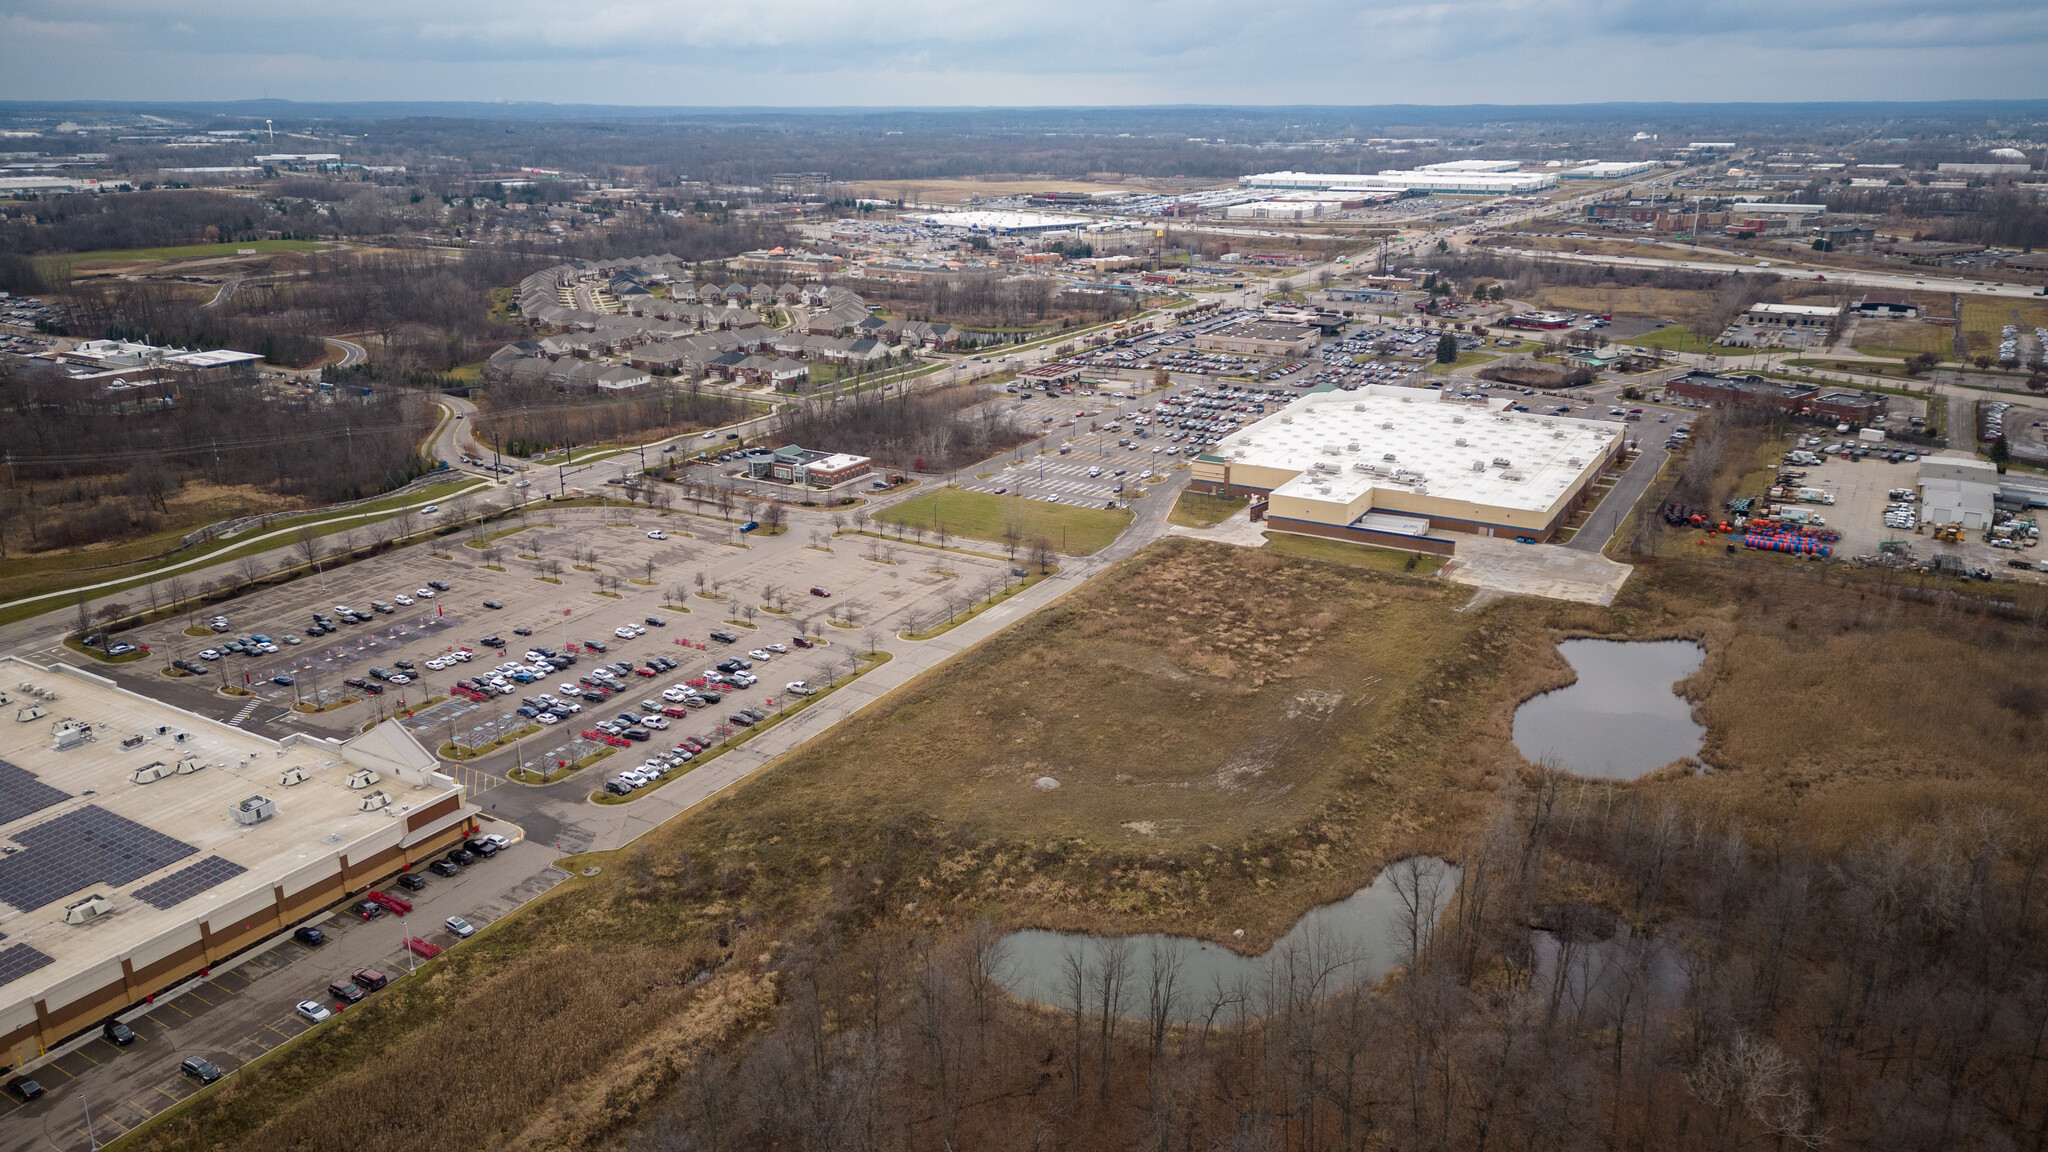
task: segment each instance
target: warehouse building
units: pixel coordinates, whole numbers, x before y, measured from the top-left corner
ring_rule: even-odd
[[[1544,172],[1508,172],[1418,169],[1414,170],[1386,170],[1374,175],[1356,174],[1308,173],[1285,171],[1247,175],[1240,178],[1240,186],[1248,188],[1310,190],[1386,190],[1486,194],[1528,193],[1557,187],[1557,174]]]
[[[1922,497],[1923,519],[1928,523],[1938,525],[1959,522],[1968,530],[1980,530],[1991,524],[2001,479],[1995,464],[1972,457],[1939,456],[1925,458],[1919,463],[1918,476]]]
[[[1578,167],[1561,171],[1559,175],[1566,179],[1589,180],[1618,179],[1650,171],[1658,165],[1652,162],[1615,162],[1593,161]]]
[[[1476,402],[1446,400],[1433,390],[1374,385],[1356,391],[1309,394],[1290,406],[1222,440],[1192,464],[1192,487],[1199,491],[1266,499],[1266,522],[1271,529],[1447,554],[1455,551],[1455,532],[1542,542],[1549,540],[1589,498],[1599,477],[1623,452],[1624,426],[1617,422],[1579,420],[1512,411],[1507,400]]]
[[[13,723],[0,728],[0,928],[0,1051],[12,1068],[36,1060],[54,1046],[242,952],[269,946],[274,937],[362,889],[437,855],[474,830],[477,810],[457,782],[437,770],[437,761],[396,723],[381,724],[345,743],[296,734],[277,742],[121,689],[105,678],[63,665],[46,668],[4,656],[0,673]]]
[[[1307,356],[1320,332],[1315,326],[1264,321],[1253,321],[1233,325],[1211,332],[1197,335],[1194,342],[1197,349],[1248,355],[1283,357]]]

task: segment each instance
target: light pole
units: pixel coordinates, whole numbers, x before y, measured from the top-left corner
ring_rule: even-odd
[[[95,1152],[97,1152],[98,1146],[94,1128],[91,1120],[89,1102],[84,1094],[80,1093],[78,1097],[84,1110],[85,1121],[88,1132],[90,1148]]]
[[[403,942],[408,958],[408,975],[413,975],[415,971],[415,954],[412,948],[408,922],[402,918],[401,923]]]

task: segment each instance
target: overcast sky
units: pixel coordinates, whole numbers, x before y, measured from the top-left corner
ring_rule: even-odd
[[[1340,0],[488,0],[182,0],[0,0],[0,99],[534,100],[559,103],[791,106],[906,105],[1537,103],[1604,101],[1765,101],[2048,97],[2048,4],[2040,0]]]

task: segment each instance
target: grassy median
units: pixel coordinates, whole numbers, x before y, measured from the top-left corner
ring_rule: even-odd
[[[1003,544],[1015,542],[1022,548],[1041,538],[1062,555],[1085,555],[1108,546],[1131,522],[1132,514],[1124,509],[1109,510],[949,488],[916,497],[875,514],[875,522],[921,526],[933,539],[942,529],[947,535]]]

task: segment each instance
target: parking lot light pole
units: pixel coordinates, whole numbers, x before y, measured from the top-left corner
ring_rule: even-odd
[[[408,958],[408,976],[415,974],[415,954],[412,948],[408,922],[402,918],[401,923],[402,935],[404,939],[404,945]]]
[[[90,1113],[89,1102],[84,1094],[80,1093],[78,1097],[84,1110],[85,1123],[87,1128],[91,1152],[97,1152],[98,1145]]]

